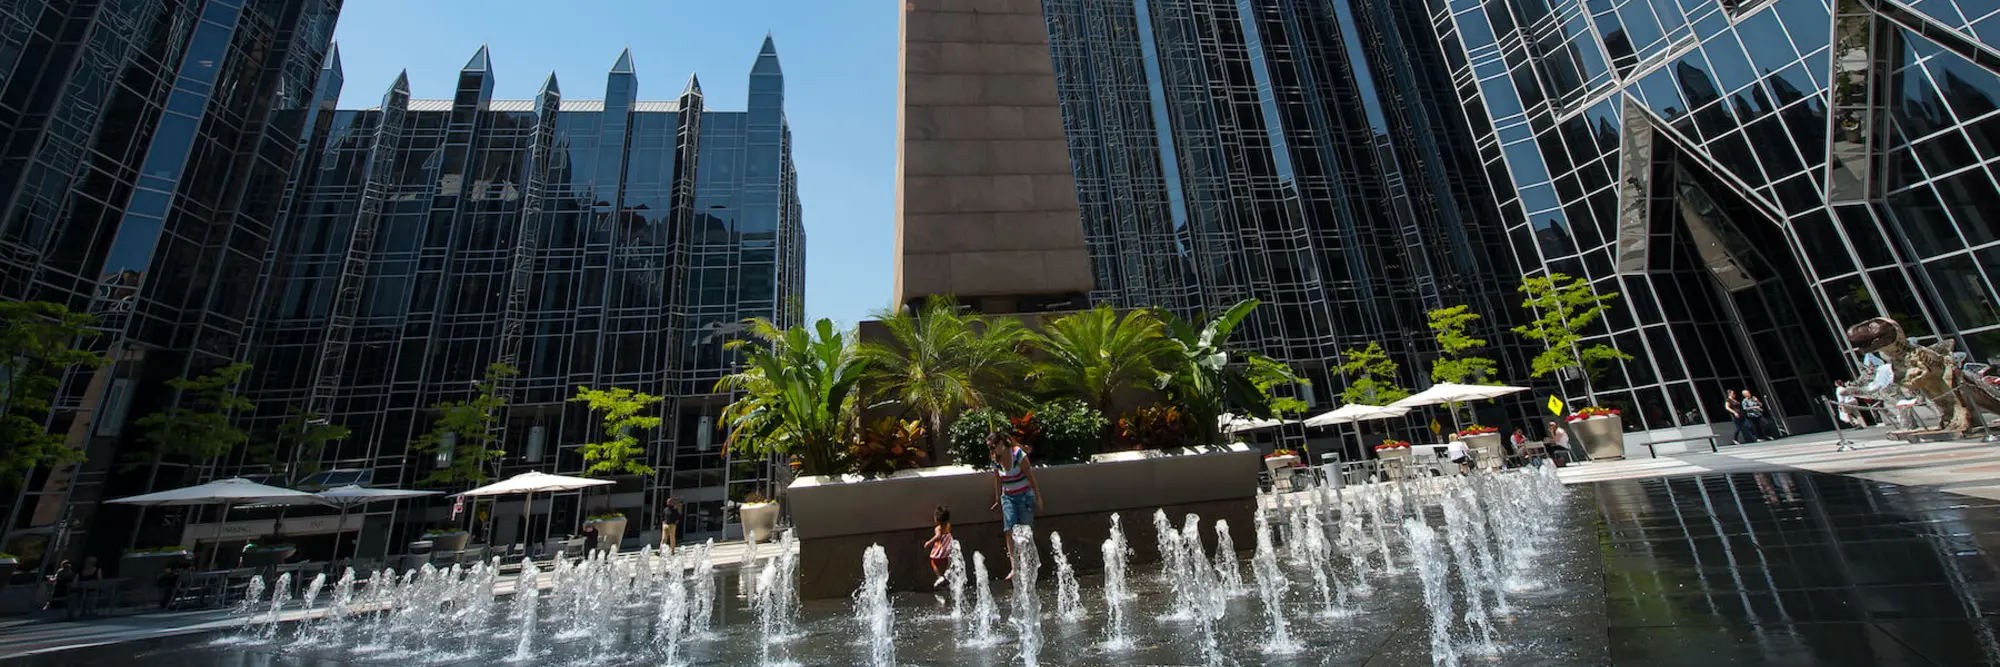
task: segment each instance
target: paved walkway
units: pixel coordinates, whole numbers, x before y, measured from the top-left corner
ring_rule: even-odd
[[[1838,452],[1838,441],[1832,433],[1810,434],[1769,442],[1725,447],[1718,453],[1692,453],[1618,461],[1585,463],[1564,467],[1558,474],[1567,483],[1574,484],[1617,479],[1722,473],[1800,470],[1839,474],[1902,485],[1923,486],[1974,497],[2000,500],[2000,444],[1982,443],[1979,439],[1917,444],[1888,440],[1884,430],[1849,431],[1847,437],[1857,448]]]
[[[212,610],[173,612],[149,612],[72,621],[60,620],[60,611],[42,612],[33,616],[0,621],[0,661],[30,655],[115,643],[147,640],[227,629],[241,625],[241,619],[233,618],[231,610]],[[739,568],[750,554],[748,542],[717,542],[712,551],[712,560],[718,569]],[[495,595],[511,595],[517,587],[517,578],[504,574],[495,584]],[[322,609],[296,609],[280,615],[287,622],[318,616]],[[759,544],[755,557],[759,563],[778,554],[776,544]],[[545,570],[537,581],[539,587],[546,588],[551,584],[551,573]]]

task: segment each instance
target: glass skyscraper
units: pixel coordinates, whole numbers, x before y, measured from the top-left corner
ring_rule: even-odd
[[[1501,220],[1426,12],[1408,2],[1232,0],[1045,1],[1044,7],[1096,286],[1095,300],[1127,307],[1161,305],[1185,314],[1218,311],[1245,297],[1264,302],[1245,329],[1245,341],[1290,364],[1314,383],[1304,398],[1322,407],[1347,384],[1335,368],[1341,350],[1379,342],[1403,365],[1402,384],[1426,376],[1436,350],[1426,325],[1428,309],[1464,304],[1486,315],[1477,334],[1494,342],[1504,366],[1526,368],[1503,332],[1519,275],[1505,249]]]
[[[338,0],[214,0],[91,2],[12,0],[0,4],[0,299],[49,301],[100,317],[103,333],[92,344],[115,363],[93,371],[78,369],[65,378],[47,426],[89,457],[80,465],[35,472],[18,496],[7,498],[6,527],[79,544],[83,534],[121,548],[131,533],[128,526],[97,531],[96,502],[147,482],[151,469],[121,479],[116,471],[134,439],[130,418],[169,406],[175,397],[161,382],[230,363],[249,345],[260,269],[281,221],[286,181],[294,166],[341,4]],[[183,465],[159,470],[161,484],[179,481]]]
[[[1722,391],[1749,388],[1769,396],[1777,415],[1805,428],[1827,417],[1812,401],[1852,373],[1842,327],[1876,315],[1898,318],[1922,342],[1949,337],[1978,359],[2000,356],[2000,310],[1994,289],[2000,265],[2000,195],[1987,162],[2000,158],[1999,6],[1991,2],[1862,0],[1132,0],[1111,2],[1043,1],[1100,301],[1210,311],[1247,296],[1267,303],[1249,331],[1264,351],[1304,369],[1324,397],[1346,384],[1327,368],[1341,349],[1379,339],[1403,362],[1403,381],[1422,385],[1434,352],[1423,311],[1462,303],[1483,314],[1506,380],[1524,381],[1533,347],[1506,330],[1526,319],[1516,290],[1521,276],[1560,271],[1622,296],[1587,343],[1608,343],[1633,356],[1585,384],[1577,373],[1537,383],[1538,389],[1625,410],[1627,430],[1694,435],[1725,422]],[[1523,401],[1510,409],[1517,420],[1542,410]]]
[[[1628,428],[1659,429],[1726,421],[1720,407],[1724,388],[1761,389],[1786,419],[1824,419],[1812,401],[1853,372],[1840,331],[1846,326],[1877,315],[1895,318],[1921,342],[1951,339],[1978,360],[2000,356],[2000,312],[1994,285],[2000,274],[2000,215],[1991,162],[2000,158],[1999,4],[1966,0],[1508,0],[1433,0],[1427,4],[1505,218],[1509,251],[1525,271],[1575,274],[1626,297],[1597,337],[1635,356],[1597,385],[1599,403],[1627,407]]]
[[[570,399],[578,387],[621,387],[662,397],[663,427],[638,434],[656,476],[627,478],[583,508],[579,494],[554,498],[552,525],[567,527],[600,505],[648,522],[669,494],[680,497],[689,512],[682,529],[695,536],[721,531],[723,503],[754,491],[769,495],[770,461],[734,461],[725,455],[716,416],[728,399],[713,387],[735,362],[724,346],[751,316],[790,326],[802,318],[803,228],[777,52],[767,37],[751,71],[745,111],[712,110],[694,78],[670,101],[643,101],[629,50],[610,68],[601,97],[567,96],[551,74],[533,100],[492,100],[494,67],[484,47],[464,65],[451,99],[416,99],[400,77],[375,107],[321,113],[309,127],[309,148],[288,189],[285,221],[268,267],[250,360],[260,419],[281,419],[286,406],[302,406],[354,431],[348,440],[328,448],[319,466],[381,485],[410,486],[441,463],[410,451],[409,442],[431,429],[439,401],[465,400],[489,363],[507,363],[521,373],[501,384],[509,400],[498,446],[506,452],[489,472],[498,478],[531,469],[578,475],[586,467],[577,445],[603,438],[601,420]],[[519,503],[500,503],[485,514],[500,543],[517,541]],[[336,57],[322,76],[321,94],[332,100],[343,85]],[[449,506],[429,507],[428,521],[447,520]]]

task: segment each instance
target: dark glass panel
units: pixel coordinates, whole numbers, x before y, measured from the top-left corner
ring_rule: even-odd
[[[1934,335],[1935,331],[1928,318],[1924,316],[1924,310],[1909,279],[1900,268],[1887,268],[1870,272],[1870,279],[1874,286],[1880,307],[1886,316],[1898,321],[1909,336],[1922,337]],[[1857,321],[1836,321],[1835,326],[1848,326],[1859,322]]]
[[[2000,324],[2000,307],[1996,306],[1995,295],[1971,254],[1962,254],[1945,259],[1926,262],[1925,268],[1942,304],[1957,328],[1964,329]]]

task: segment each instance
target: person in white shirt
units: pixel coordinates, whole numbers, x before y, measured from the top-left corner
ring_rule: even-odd
[[[1566,432],[1557,422],[1551,421],[1548,425],[1549,435],[1548,446],[1550,459],[1559,467],[1566,465],[1573,457],[1568,445],[1568,436]]]
[[[1466,444],[1460,439],[1455,438],[1446,444],[1446,458],[1459,466],[1459,473],[1469,472],[1471,460]]]

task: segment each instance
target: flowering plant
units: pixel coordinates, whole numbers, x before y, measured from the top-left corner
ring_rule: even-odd
[[[1498,433],[1499,429],[1496,427],[1487,426],[1475,424],[1460,431],[1456,434],[1460,437],[1472,436]]]
[[[1406,449],[1410,447],[1410,442],[1399,440],[1386,440],[1377,445],[1373,448],[1378,451],[1394,449]]]
[[[1593,406],[1580,409],[1565,420],[1568,422],[1574,422],[1598,417],[1613,416],[1617,416],[1622,413],[1616,409]]]

